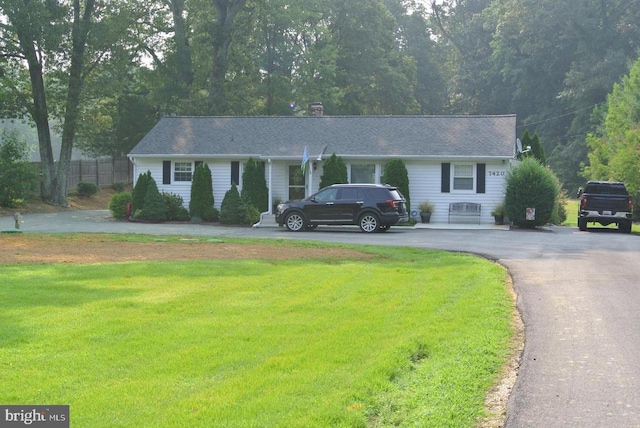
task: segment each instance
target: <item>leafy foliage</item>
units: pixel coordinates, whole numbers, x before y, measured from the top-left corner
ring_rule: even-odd
[[[620,84],[614,85],[612,93],[608,97],[602,127],[595,133],[590,134],[587,140],[591,150],[589,156],[590,165],[584,168],[583,175],[589,179],[624,181],[631,195],[636,195],[640,188],[640,135],[640,60],[638,60],[630,71],[629,75],[624,77]]]
[[[404,162],[400,159],[392,159],[385,165],[382,179],[382,183],[397,187],[407,200],[407,208],[410,212],[410,205],[409,182],[408,173]]]
[[[528,130],[526,130],[522,137],[521,141],[523,149],[526,149],[526,147],[530,147],[530,150],[527,152],[518,154],[518,159],[521,160],[526,157],[532,157],[536,159],[540,163],[543,165],[546,165],[546,158],[544,148],[540,142],[537,132],[532,138],[530,135]]]
[[[507,177],[507,183],[505,199],[505,208],[506,214],[513,223],[518,226],[530,228],[549,223],[554,212],[559,191],[559,181],[552,171],[541,164],[532,157],[527,157],[510,168]],[[530,207],[535,209],[535,220],[527,220],[527,211]]]
[[[37,171],[29,161],[29,151],[26,142],[19,139],[16,132],[8,133],[4,131],[0,134],[0,206],[9,207],[13,207],[17,205],[18,201],[29,199],[36,195],[37,183]]]
[[[323,172],[320,183],[320,189],[334,184],[342,184],[348,182],[347,168],[342,158],[333,153],[324,163],[323,168]]]

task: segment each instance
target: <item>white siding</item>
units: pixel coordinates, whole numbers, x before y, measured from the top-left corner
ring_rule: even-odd
[[[436,208],[430,220],[435,223],[447,223],[449,204],[455,202],[474,202],[482,204],[481,223],[493,223],[493,218],[490,213],[504,198],[506,173],[510,167],[509,162],[500,162],[486,163],[485,194],[479,194],[474,191],[457,191],[452,188],[450,193],[441,193],[441,161],[406,161],[410,185],[411,211],[418,211],[418,205],[425,200],[432,202]],[[163,172],[162,163],[163,159],[145,159],[134,159],[134,181],[141,174],[149,170],[157,184],[160,191],[177,194],[182,197],[187,208],[190,200],[191,183],[173,183],[173,160],[172,164],[172,185],[162,185]],[[231,160],[204,159],[212,171],[212,177],[215,207],[219,209],[226,193],[231,188]],[[273,201],[278,200],[283,201],[288,199],[288,176],[289,166],[295,163],[282,161],[273,161],[271,183]],[[318,162],[317,168],[313,173],[313,182],[308,194],[318,191],[323,171],[322,163]],[[269,164],[265,162],[265,180],[269,186]],[[383,162],[379,162],[376,167],[377,175],[382,173]],[[451,172],[456,161],[443,160],[452,164]],[[474,167],[475,174],[476,162],[470,162]],[[240,177],[242,176],[242,162],[241,160]],[[307,175],[307,186],[310,179]],[[241,192],[241,185],[237,188]]]
[[[448,204],[456,202],[472,202],[481,204],[481,223],[493,223],[493,218],[490,213],[504,198],[506,185],[505,178],[510,164],[501,162],[486,163],[486,170],[485,193],[476,193],[476,190],[470,191],[456,191],[451,187],[450,193],[441,193],[441,162],[406,162],[410,185],[411,210],[419,212],[418,205],[427,200],[434,204],[435,209],[430,222],[437,223],[448,223]],[[474,162],[474,174],[476,172]],[[474,180],[475,186],[478,183]],[[457,162],[453,161],[452,165]]]

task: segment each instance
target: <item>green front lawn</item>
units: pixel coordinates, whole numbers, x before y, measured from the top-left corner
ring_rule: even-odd
[[[483,401],[487,391],[498,379],[513,333],[510,322],[514,309],[503,267],[472,256],[434,251],[366,247],[366,251],[378,253],[374,261],[331,260],[256,260],[169,262],[140,262],[82,265],[0,265],[0,361],[2,372],[1,402],[5,404],[70,404],[73,427],[222,427],[431,426],[472,427],[483,414]]]

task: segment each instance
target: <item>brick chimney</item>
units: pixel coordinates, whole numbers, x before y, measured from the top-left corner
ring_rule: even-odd
[[[323,115],[323,104],[320,102],[312,102],[310,106],[310,116],[313,117],[322,117]]]

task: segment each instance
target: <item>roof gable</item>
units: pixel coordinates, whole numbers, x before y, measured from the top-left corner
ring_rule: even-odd
[[[515,115],[498,116],[348,116],[292,117],[163,117],[128,155],[133,156],[185,156],[204,157],[208,156],[272,158],[301,158],[306,145],[310,156],[320,153],[327,146],[326,154],[334,153],[343,157],[367,157],[371,158],[410,157],[513,157],[515,153]]]

